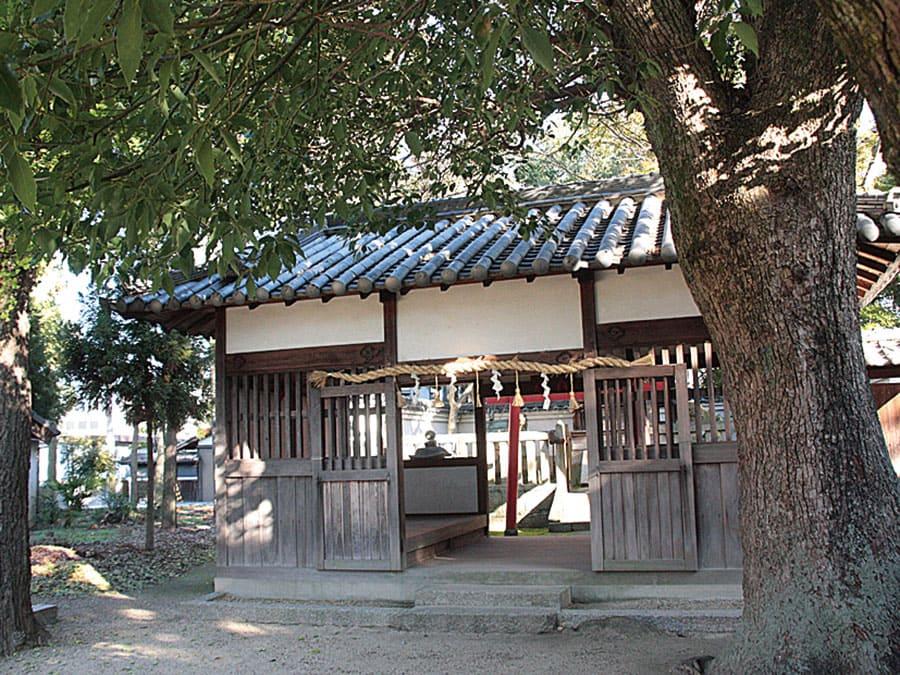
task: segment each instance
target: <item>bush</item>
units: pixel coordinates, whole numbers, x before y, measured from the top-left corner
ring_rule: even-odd
[[[60,496],[54,484],[47,483],[40,487],[38,494],[38,507],[35,525],[38,528],[51,527],[59,522],[64,514],[60,504]]]
[[[123,492],[117,492],[108,489],[103,491],[102,498],[105,508],[105,512],[100,521],[105,524],[119,524],[130,520],[133,512],[133,508],[128,495]]]
[[[66,465],[66,477],[64,481],[58,481],[55,486],[70,511],[81,511],[84,500],[94,495],[102,488],[106,487],[115,469],[115,462],[96,439],[66,439],[63,448],[63,455]]]

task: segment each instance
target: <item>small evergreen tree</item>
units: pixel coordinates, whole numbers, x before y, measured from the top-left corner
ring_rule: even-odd
[[[125,320],[112,314],[104,307],[93,307],[87,313],[82,325],[71,329],[64,350],[65,370],[74,383],[80,401],[92,407],[106,407],[112,399],[121,406],[129,424],[145,423],[147,430],[147,499],[145,547],[150,551],[154,545],[155,497],[155,471],[154,432],[164,425],[182,424],[189,416],[201,414],[209,397],[209,384],[203,384],[208,371],[209,351],[201,339],[181,335],[175,332],[166,334],[159,327],[141,322]]]

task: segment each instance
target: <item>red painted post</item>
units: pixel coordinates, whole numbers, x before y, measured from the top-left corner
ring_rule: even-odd
[[[517,536],[517,506],[519,459],[519,421],[520,407],[510,404],[509,411],[509,437],[506,515],[506,523],[505,536]]]

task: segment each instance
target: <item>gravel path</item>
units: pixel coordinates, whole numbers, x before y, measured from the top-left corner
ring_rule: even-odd
[[[425,673],[487,672],[496,673],[664,673],[689,657],[720,652],[724,638],[683,638],[625,620],[604,625],[540,635],[490,635],[428,634],[373,628],[295,625],[275,612],[268,616],[254,611],[251,619],[238,603],[197,601],[210,588],[209,569],[200,569],[172,583],[132,597],[95,596],[60,600],[60,621],[51,628],[51,645],[21,652],[0,664],[0,672],[88,674],[133,672],[180,673],[232,672]]]

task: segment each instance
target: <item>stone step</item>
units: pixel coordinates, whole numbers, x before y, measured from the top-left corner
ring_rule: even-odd
[[[601,627],[623,621],[636,622],[651,626],[659,630],[681,634],[714,634],[733,633],[738,627],[741,620],[741,610],[737,608],[669,609],[611,607],[607,609],[562,609],[558,614],[559,626],[568,629],[579,630],[595,626]]]
[[[426,606],[397,612],[392,618],[391,627],[398,630],[429,633],[475,633],[536,634],[550,632],[556,630],[558,621],[558,609],[531,607],[476,607]]]
[[[432,584],[417,590],[414,603],[416,607],[462,607],[485,608],[539,608],[558,609],[571,606],[571,592],[569,586],[534,586],[471,584]]]

